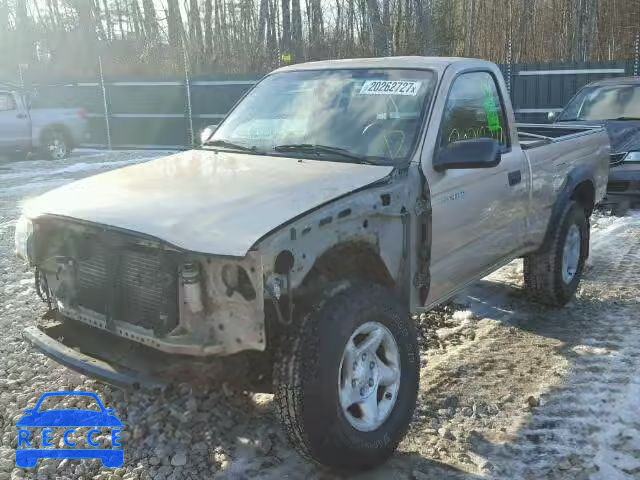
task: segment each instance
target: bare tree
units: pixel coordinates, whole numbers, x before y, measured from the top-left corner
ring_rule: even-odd
[[[204,51],[205,61],[211,61],[213,54],[213,28],[212,23],[213,9],[213,5],[212,0],[205,0],[205,12],[203,21],[204,25]]]
[[[168,32],[169,44],[175,51],[181,50],[182,46],[182,41],[183,27],[181,15],[178,0],[167,0],[167,12],[166,10]]]
[[[159,34],[158,25],[155,8],[153,0],[143,0],[142,5],[143,3],[144,23],[145,35],[148,42],[153,45],[159,41]]]
[[[382,55],[386,53],[386,33],[385,26],[382,20],[377,0],[366,0],[367,4],[367,12],[373,34],[373,51],[375,55]]]
[[[523,62],[629,60],[633,58],[635,37],[640,29],[640,0],[303,0],[136,0],[0,0],[0,70],[16,73],[17,63],[29,63],[33,72],[39,69],[44,77],[54,71],[71,75],[94,75],[97,54],[102,54],[106,70],[112,62],[119,72],[146,72],[160,75],[181,72],[185,47],[194,68],[229,72],[262,72],[281,64],[280,53],[291,53],[294,62],[312,59],[395,54],[467,55],[506,62],[509,43],[513,48],[512,61]]]
[[[303,58],[303,33],[302,18],[300,4],[300,0],[292,0],[292,29],[291,33],[293,45],[293,62],[300,62]]]
[[[203,38],[202,27],[200,19],[199,5],[197,0],[190,0],[189,5],[189,13],[188,17],[189,31],[189,40],[192,66],[196,68],[201,65],[203,54]]]
[[[291,19],[290,6],[291,0],[281,0],[282,16],[282,34],[280,46],[282,52],[289,54],[291,53]]]
[[[9,43],[10,32],[9,17],[9,8],[6,0],[0,0],[0,45],[8,45]]]

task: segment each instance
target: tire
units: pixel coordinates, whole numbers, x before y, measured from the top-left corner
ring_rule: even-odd
[[[61,128],[48,128],[42,135],[42,146],[41,146],[43,153],[48,160],[62,160],[67,158],[70,156],[72,149],[70,138],[67,132]]]
[[[355,285],[346,288],[318,305],[299,322],[281,344],[274,361],[274,392],[280,418],[292,444],[304,457],[331,468],[350,470],[371,468],[382,463],[391,456],[406,434],[415,406],[419,382],[419,354],[415,327],[406,309],[391,291],[376,285]],[[356,386],[351,392],[360,396],[368,385],[370,394],[366,398],[380,406],[380,425],[363,427],[366,417],[357,405],[346,411],[341,403],[340,384]],[[357,336],[352,338],[356,331],[364,331],[371,328],[376,328],[362,338],[372,340],[378,331],[387,335],[376,352],[376,357],[368,356],[366,362],[361,353],[350,357],[359,361],[343,361],[346,345],[356,345]],[[391,337],[395,343],[399,370],[394,377],[393,387],[384,386],[381,359],[393,351]],[[364,376],[365,383],[356,383],[356,364]],[[339,376],[341,372],[354,376],[349,383]],[[362,348],[366,342],[362,341],[356,348]],[[352,422],[362,423],[356,428]]]
[[[589,251],[590,227],[588,217],[583,207],[574,201],[569,201],[565,207],[558,223],[551,234],[550,240],[541,251],[529,255],[524,258],[524,279],[525,287],[536,301],[552,306],[564,306],[573,298],[581,278]],[[580,249],[578,255],[568,255],[576,260],[572,262],[564,258],[565,246],[570,249],[571,244]],[[579,237],[576,241],[576,231]]]

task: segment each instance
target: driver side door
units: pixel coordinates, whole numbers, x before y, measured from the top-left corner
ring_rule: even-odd
[[[500,163],[495,167],[450,169],[439,172],[434,169],[431,160],[422,163],[429,181],[432,209],[431,285],[427,305],[445,298],[465,284],[475,279],[492,266],[509,256],[521,244],[524,233],[526,186],[525,158],[519,147],[512,144],[507,114],[495,73],[488,71],[472,71],[458,74],[452,82],[444,108],[433,157],[437,158],[438,152],[455,142],[476,138],[492,138],[500,143]]]

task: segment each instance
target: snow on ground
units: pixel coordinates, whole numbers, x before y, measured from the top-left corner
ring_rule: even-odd
[[[592,252],[578,296],[566,309],[554,310],[531,303],[522,292],[522,261],[514,262],[465,291],[452,304],[416,317],[419,326],[422,363],[419,402],[409,435],[396,455],[379,469],[352,477],[363,479],[570,479],[619,480],[640,479],[640,211],[621,218],[597,214],[592,222]],[[13,258],[13,227],[23,201],[48,189],[85,176],[156,157],[160,152],[82,152],[63,162],[25,161],[0,161],[0,331],[4,332],[0,342],[0,480],[24,478],[172,479],[193,478],[333,479],[333,475],[303,461],[287,445],[274,413],[271,395],[234,391],[230,385],[178,385],[160,394],[119,390],[66,369],[29,348],[20,337],[23,327],[34,324],[45,310],[34,295],[33,275]],[[13,451],[17,443],[15,422],[45,390],[94,390],[124,423],[125,466],[114,471],[101,468],[99,461],[41,460],[36,472],[14,468]]]

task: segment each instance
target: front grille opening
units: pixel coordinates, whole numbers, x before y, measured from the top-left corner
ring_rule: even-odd
[[[46,243],[43,247],[49,257],[62,254],[74,259],[76,271],[76,284],[72,304],[103,315],[108,319],[121,321],[153,331],[158,337],[166,334],[178,325],[178,253],[138,245],[134,236],[118,232],[93,231],[89,233],[50,222],[43,230]]]
[[[244,268],[240,267],[239,271],[238,280],[238,291],[246,301],[251,301],[255,300],[256,296],[256,292],[251,282],[250,278],[248,274]]]

